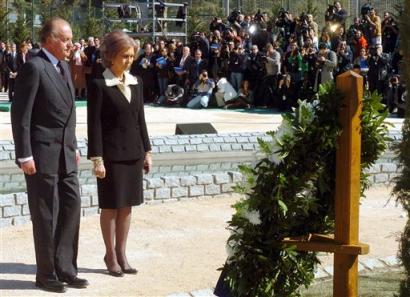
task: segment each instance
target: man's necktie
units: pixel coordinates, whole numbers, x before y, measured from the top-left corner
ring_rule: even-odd
[[[67,75],[64,70],[62,66],[60,60],[57,64],[57,66],[59,70],[61,76],[63,80],[67,85],[68,87],[68,79]]]

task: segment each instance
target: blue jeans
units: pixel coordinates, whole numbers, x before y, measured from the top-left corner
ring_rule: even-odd
[[[232,72],[230,76],[230,82],[233,87],[236,91],[240,91],[239,90],[241,86],[241,83],[243,79],[243,73],[241,72]]]
[[[187,103],[187,107],[190,108],[195,109],[203,107],[205,108],[209,105],[208,104],[210,97],[210,95],[208,94],[204,94],[206,95],[199,95],[193,98]]]

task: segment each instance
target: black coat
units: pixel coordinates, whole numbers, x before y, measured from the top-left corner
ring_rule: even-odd
[[[117,86],[107,86],[104,79],[94,79],[89,92],[88,103],[88,158],[100,156],[105,160],[114,161],[121,161],[136,160],[144,157],[145,153],[151,150],[144,113],[142,81],[138,76],[138,85],[130,85],[132,95],[130,103],[128,102]]]
[[[18,158],[24,158],[33,156],[38,172],[48,174],[56,174],[63,169],[67,172],[77,171],[76,154],[77,143],[75,135],[76,117],[74,103],[74,88],[70,78],[68,85],[62,80],[60,75],[48,59],[44,52],[40,51],[38,55],[34,57],[22,66],[16,78],[14,99],[11,108],[11,115],[13,135],[15,145],[16,163]],[[61,62],[65,73],[70,74],[67,62]]]

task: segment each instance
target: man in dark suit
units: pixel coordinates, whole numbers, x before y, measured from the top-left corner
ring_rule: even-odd
[[[79,229],[81,205],[77,172],[79,157],[75,134],[76,121],[74,99],[74,90],[68,66],[64,59],[69,56],[72,45],[72,32],[69,24],[61,18],[54,18],[46,22],[40,33],[43,48],[36,56],[22,66],[16,79],[15,96],[11,109],[12,128],[15,145],[16,162],[25,174],[29,206],[32,220],[37,269],[35,286],[48,291],[65,292],[65,285],[78,288],[86,288],[88,281],[77,277],[77,261]]]
[[[14,44],[11,44],[11,52],[10,52],[6,55],[5,59],[7,70],[6,70],[9,75],[8,86],[8,91],[9,99],[10,103],[13,100],[14,92],[15,79],[17,75],[17,70],[18,66],[17,59],[17,55],[16,44],[12,43]]]

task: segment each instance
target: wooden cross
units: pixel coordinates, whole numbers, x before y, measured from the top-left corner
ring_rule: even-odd
[[[360,189],[361,155],[361,126],[360,117],[362,109],[363,85],[363,77],[352,71],[348,71],[338,76],[336,82],[337,87],[344,96],[344,100],[339,118],[342,129],[342,133],[338,141],[338,149],[336,155],[336,177],[335,200],[335,232],[334,236],[311,234],[303,238],[290,238],[283,240],[286,245],[296,245],[298,250],[306,251],[329,252],[334,254],[333,297],[358,297],[358,255],[363,255],[369,253],[369,246],[359,242],[359,211]]]

